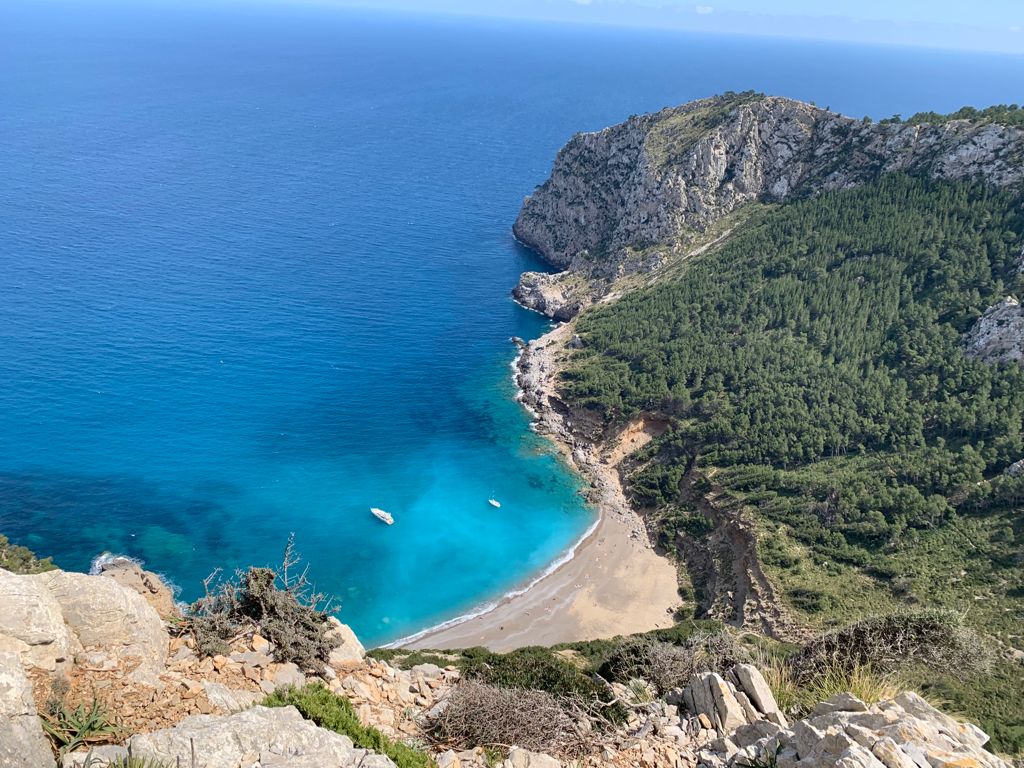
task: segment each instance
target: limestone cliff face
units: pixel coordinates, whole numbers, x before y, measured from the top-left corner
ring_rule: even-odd
[[[964,337],[964,348],[967,355],[988,363],[1009,362],[1024,363],[1024,311],[1016,298],[1007,297],[1002,301],[988,308],[984,314],[976,322]]]
[[[778,202],[791,196],[856,185],[893,171],[911,171],[951,180],[980,176],[999,186],[1024,181],[1024,130],[957,119],[943,124],[868,123],[790,99],[743,94],[715,97],[631,119],[598,132],[576,134],[558,154],[550,178],[526,199],[514,227],[515,236],[558,268],[605,281],[627,272],[655,270],[660,262],[646,252],[652,244],[681,249],[715,222],[746,203],[757,200]],[[539,279],[531,274],[516,296],[529,306],[534,295],[550,299],[539,309],[553,315],[551,296],[558,294],[550,276]],[[589,304],[587,293],[576,285],[566,303]]]

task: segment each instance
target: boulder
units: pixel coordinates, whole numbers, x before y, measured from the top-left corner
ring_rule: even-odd
[[[16,653],[0,652],[0,768],[52,768],[55,764],[49,743],[43,731],[36,711],[32,693],[32,687],[25,673],[20,657]]]
[[[95,651],[115,661],[130,661],[138,663],[134,675],[139,679],[155,679],[164,669],[168,648],[169,638],[162,621],[156,611],[141,595],[110,578],[64,572],[57,570],[29,577],[45,588],[60,605],[64,621],[85,649]]]
[[[510,751],[507,759],[501,764],[502,768],[561,768],[561,763],[556,759],[548,755],[528,751],[514,746]]]
[[[263,697],[259,694],[251,691],[230,689],[219,683],[203,680],[201,683],[208,701],[216,708],[224,712],[229,713],[240,711],[249,708]]]
[[[732,672],[739,688],[743,691],[759,712],[765,715],[779,711],[778,705],[772,692],[760,671],[751,664],[739,664],[733,667]]]
[[[811,715],[816,716],[827,714],[834,712],[862,712],[867,711],[868,707],[865,703],[850,693],[838,693],[831,697],[827,701],[819,702],[813,709]]]
[[[113,745],[101,745],[67,754],[62,759],[60,768],[106,768],[111,762],[122,761],[129,757],[128,751],[125,747]]]
[[[338,644],[331,653],[329,659],[330,666],[337,668],[343,668],[357,666],[362,663],[365,656],[365,650],[353,631],[334,617],[329,617],[327,621],[331,626],[327,636],[336,640]]]
[[[127,557],[114,556],[101,558],[95,570],[101,575],[112,578],[118,583],[140,594],[154,609],[162,619],[180,618],[181,612],[174,598],[174,592],[157,574],[143,570],[140,563]]]
[[[130,746],[134,755],[175,764],[190,765],[194,747],[197,768],[248,768],[256,763],[263,768],[395,768],[394,763],[385,756],[356,748],[348,737],[318,727],[303,718],[294,707],[270,708],[257,706],[245,711],[227,716],[205,715],[190,716],[173,728],[132,736]]]
[[[0,650],[18,653],[24,664],[51,672],[70,665],[79,646],[77,640],[66,625],[62,613],[61,605],[47,589],[34,576],[16,575],[0,568]]]

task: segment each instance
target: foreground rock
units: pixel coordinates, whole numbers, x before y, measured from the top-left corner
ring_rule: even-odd
[[[49,768],[54,762],[49,743],[42,729],[34,704],[32,687],[23,669],[20,657],[16,653],[0,652],[0,768]]]
[[[741,766],[755,760],[770,761],[779,768],[827,768],[833,766],[848,768],[1009,768],[1007,763],[984,749],[989,737],[974,725],[957,721],[934,708],[915,693],[906,692],[871,707],[850,694],[839,694],[817,706],[811,716],[787,729],[772,723],[762,723],[758,728],[742,727],[701,753],[700,766]]]
[[[354,747],[348,737],[320,728],[303,718],[294,707],[268,708],[257,706],[246,711],[226,717],[200,715],[188,718],[174,728],[135,736],[129,742],[132,753],[136,756],[162,760],[171,764],[191,765],[192,754],[196,756],[195,768],[321,768],[394,768],[394,763],[387,757]]]
[[[57,600],[64,622],[74,635],[82,648],[80,656],[91,665],[112,668],[123,662],[135,664],[134,674],[140,679],[155,680],[164,669],[167,653],[167,634],[162,620],[152,606],[138,593],[110,579],[56,570],[30,577],[38,582]]]

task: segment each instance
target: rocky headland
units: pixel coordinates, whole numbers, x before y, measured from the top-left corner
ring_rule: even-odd
[[[557,155],[550,177],[527,198],[514,225],[515,236],[560,271],[554,274],[526,272],[514,292],[518,302],[563,321],[614,291],[617,284],[635,275],[646,281],[705,243],[717,224],[751,202],[772,203],[824,191],[854,186],[899,170],[949,180],[980,178],[999,187],[1017,184],[1024,180],[1024,130],[998,124],[956,119],[941,123],[860,120],[791,99],[750,93],[719,96],[637,117],[597,132],[576,134]]]

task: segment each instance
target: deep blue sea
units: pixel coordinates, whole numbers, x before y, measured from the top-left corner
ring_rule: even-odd
[[[596,129],[639,113],[723,91],[753,89],[805,99],[860,117],[1024,100],[1024,58],[395,15],[266,4],[203,5],[5,0],[0,7],[0,531],[73,569],[84,569],[104,549],[129,554],[168,575],[193,599],[211,569],[275,563],[291,531],[318,587],[340,597],[342,617],[370,644],[390,640],[462,613],[522,582],[564,551],[591,521],[576,480],[529,429],[529,419],[512,397],[510,336],[537,337],[546,323],[512,303],[509,292],[520,272],[540,265],[509,233],[522,198],[545,178],[556,150],[577,130]],[[391,511],[398,522],[389,529],[369,516],[371,505]]]

